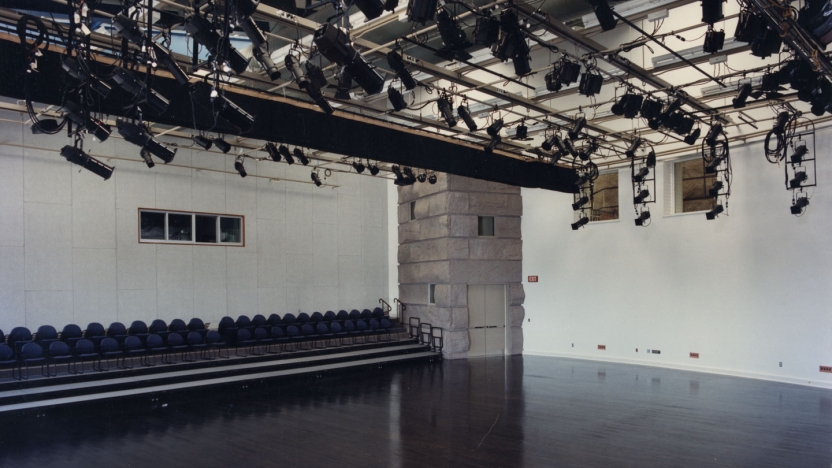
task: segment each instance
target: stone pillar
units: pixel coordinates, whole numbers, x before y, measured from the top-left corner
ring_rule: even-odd
[[[469,346],[467,298],[467,284],[507,284],[507,346],[510,354],[521,354],[523,347],[524,290],[522,284],[522,250],[521,227],[522,203],[519,187],[453,175],[439,174],[437,184],[421,183],[398,188],[398,224],[399,298],[407,307],[404,317],[419,317],[422,322],[428,322],[445,330],[444,358],[466,358]],[[478,237],[478,216],[494,216],[494,237]],[[435,304],[429,304],[429,284],[435,284]],[[413,213],[415,219],[411,219],[411,202],[415,202]]]

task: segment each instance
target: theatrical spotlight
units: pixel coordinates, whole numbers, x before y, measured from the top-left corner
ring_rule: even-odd
[[[244,166],[244,155],[240,155],[236,158],[234,167],[242,178],[245,178],[247,175],[247,173]]]
[[[582,207],[588,203],[590,202],[589,197],[585,196],[580,197],[575,203],[572,204],[573,211],[577,211],[582,209]]]
[[[358,174],[362,174],[365,169],[365,165],[359,160],[357,160],[352,162],[352,166],[356,171]],[[422,183],[425,180],[421,180]]]
[[[574,223],[571,224],[572,231],[573,230],[577,230],[581,227],[586,225],[589,221],[588,217],[584,216]]]
[[[422,172],[417,176],[417,180],[421,183],[424,183],[427,179],[427,174],[426,172]]]
[[[102,96],[106,98],[109,94],[112,88],[93,73],[89,70],[87,66],[83,67],[75,59],[67,57],[63,60],[62,67],[72,77],[79,81],[88,83],[91,88]]]
[[[407,104],[402,94],[391,85],[388,88],[388,99],[390,103],[395,111],[400,111],[407,108]]]
[[[558,63],[553,66],[553,70],[545,75],[546,86],[548,91],[557,92],[565,85],[569,85],[575,82],[579,79],[581,67],[579,63],[572,62],[564,57]]]
[[[501,130],[504,125],[503,119],[496,119],[486,130],[487,134],[493,137],[498,136]]]
[[[171,149],[155,138],[145,126],[123,121],[117,121],[117,127],[118,133],[127,141],[142,148],[142,152],[147,152],[157,157],[167,164],[173,160],[176,153],[176,149]],[[148,158],[142,155],[146,162]],[[153,167],[149,162],[148,167]]]
[[[370,174],[374,176],[378,175],[379,171],[380,171],[379,167],[375,164],[373,164],[368,167]]]
[[[606,0],[589,0],[590,5],[591,5],[596,16],[603,31],[608,31],[613,29],[616,27],[618,20],[614,15],[611,8]]]
[[[717,172],[717,168],[725,161],[727,155],[722,155],[713,158],[710,162],[705,165],[704,172],[707,174],[713,174]]]
[[[486,145],[484,149],[487,153],[491,153],[497,146],[501,141],[502,140],[501,136],[497,135],[496,135],[491,138],[490,142]]]
[[[719,180],[715,180],[708,192],[710,197],[717,197],[724,186],[723,182]]]
[[[249,114],[244,110],[229,100],[221,92],[213,93],[214,90],[211,85],[203,81],[199,81],[191,86],[190,91],[190,96],[192,100],[208,109],[214,109],[217,114],[222,118],[240,131],[244,132],[250,129],[254,122],[254,117]]]
[[[456,18],[452,17],[450,13],[444,8],[439,8],[436,15],[437,27],[444,46],[443,48],[436,52],[436,55],[447,60],[459,59],[460,60],[468,60],[472,56],[465,50],[473,45],[468,39],[465,33],[459,24]]]
[[[787,125],[791,118],[790,114],[784,111],[779,113],[777,117],[774,125],[772,129],[772,133],[777,134],[783,134]]]
[[[578,153],[579,158],[583,161],[588,161],[593,153],[598,150],[598,145],[597,141],[593,139],[589,143],[589,144],[584,146]]]
[[[716,206],[706,213],[706,219],[708,220],[712,220],[725,210],[724,209],[723,205],[719,204],[716,205]]]
[[[412,185],[416,180],[413,174],[411,169],[406,167],[404,169],[404,174],[403,171],[398,165],[394,165],[390,168],[396,177],[394,181],[394,185],[403,186]]]
[[[212,146],[213,142],[209,139],[200,135],[192,136],[192,139],[195,145],[196,145],[204,150],[209,150]]]
[[[81,149],[68,145],[63,147],[60,154],[70,162],[81,166],[106,180],[110,178],[115,168],[106,165],[82,151]]]
[[[702,5],[702,22],[711,25],[723,19],[723,8],[722,4],[726,0],[702,0],[701,7]]]
[[[488,12],[486,12],[486,16],[478,16],[476,22],[474,33],[474,40],[476,44],[490,47],[499,40],[500,24],[499,18],[492,15]]]
[[[158,114],[164,113],[169,104],[168,100],[152,89],[147,89],[145,83],[137,80],[130,72],[122,68],[116,68],[112,77],[119,87],[130,94],[141,103],[146,104]]]
[[[307,166],[310,162],[301,149],[297,147],[293,149],[293,153],[294,157],[298,159],[301,163],[303,166]]]
[[[237,74],[243,73],[246,69],[250,59],[243,56],[240,52],[230,45],[228,38],[222,38],[209,21],[201,16],[193,15],[185,20],[184,27],[186,31],[194,40],[207,49],[214,60],[227,60],[231,70]],[[226,54],[221,56],[221,52]]]
[[[640,116],[648,120],[654,120],[659,118],[663,107],[661,102],[657,100],[649,99],[645,99],[641,106],[640,112]]]
[[[633,181],[639,183],[643,182],[645,178],[649,175],[649,171],[650,172],[648,167],[644,166],[639,171],[639,172],[633,175]]]
[[[345,32],[337,26],[329,24],[324,24],[315,33],[313,40],[320,53],[329,60],[345,68],[345,70],[360,87],[369,95],[377,94],[383,90],[384,80],[377,71],[371,68],[361,55],[350,45],[349,40]]]
[[[577,158],[578,157],[578,153],[571,139],[566,139],[562,141],[562,144],[566,150],[573,158]]]
[[[636,117],[642,107],[644,96],[627,93],[620,97],[616,103],[611,108],[611,112],[616,115],[631,119]]]
[[[452,103],[449,97],[443,94],[438,98],[437,103],[440,112],[449,127],[453,127],[457,125],[457,120],[454,115],[453,110]]]
[[[587,122],[585,115],[575,119],[572,128],[568,131],[568,135],[570,139],[575,140],[580,138],[580,134]]]
[[[464,122],[471,132],[476,131],[478,127],[470,114],[469,108],[462,104],[457,108],[457,112],[459,116]]]
[[[693,145],[699,137],[701,134],[701,128],[697,128],[694,130],[688,135],[684,138],[684,142],[688,144],[689,145]]]
[[[790,160],[792,164],[800,164],[802,161],[804,156],[808,153],[808,149],[806,145],[802,145],[795,148],[795,152],[791,155]]]
[[[643,211],[635,220],[635,225],[638,226],[644,226],[646,221],[650,219],[651,215],[649,211]]]
[[[409,22],[425,24],[428,21],[433,20],[437,9],[437,0],[409,0],[406,14]]]
[[[795,177],[789,181],[789,186],[792,190],[800,187],[802,183],[808,180],[808,175],[804,170],[799,172],[795,172]]]
[[[801,197],[796,199],[790,209],[791,214],[798,215],[802,213],[809,204],[809,199],[806,197]]]
[[[221,138],[214,138],[213,142],[217,149],[221,150],[224,153],[228,153],[231,149],[232,147],[230,143]]]
[[[646,189],[642,189],[634,198],[633,204],[641,204],[645,202],[650,196],[650,192]]]
[[[646,166],[649,168],[653,168],[657,165],[656,164],[657,161],[655,152],[651,149],[647,156],[646,161]]]
[[[710,128],[704,140],[707,145],[712,147],[716,145],[717,140],[722,133],[722,125],[718,123],[714,123]]]
[[[436,184],[437,180],[437,177],[435,173],[431,173],[428,178],[428,182],[431,184]]]
[[[524,123],[520,123],[522,124],[518,125],[514,139],[517,140],[526,140],[528,135],[528,128]]]
[[[101,142],[106,141],[111,132],[111,126],[89,115],[83,108],[71,101],[66,101],[64,105],[63,110],[67,112],[67,116],[78,126],[79,130],[83,129],[95,136]]]
[[[590,180],[586,174],[582,174],[574,181],[574,186],[580,188]]]
[[[255,60],[259,63],[261,67],[266,73],[270,80],[275,81],[281,77],[281,73],[268,52],[262,47],[254,47],[252,50]]]
[[[737,97],[733,98],[732,102],[735,109],[744,108],[746,105],[748,97],[751,95],[752,89],[752,85],[749,83],[744,83],[739,89]]]
[[[276,146],[270,142],[266,142],[265,148],[271,159],[275,162],[281,162],[282,157]]]
[[[643,141],[640,137],[636,137],[630,144],[629,148],[625,151],[625,155],[629,158],[634,158],[636,152],[643,142]]]
[[[703,52],[710,54],[716,53],[722,49],[724,45],[725,35],[724,30],[716,31],[710,28],[709,28],[705,35],[705,38],[703,44]]]
[[[318,173],[313,171],[311,174],[311,179],[317,187],[320,187],[322,184],[321,180],[318,174]]]
[[[603,82],[603,78],[600,73],[594,72],[588,70],[581,75],[579,86],[578,90],[580,94],[587,96],[592,96],[597,94],[600,92]]]
[[[295,163],[294,159],[289,150],[287,146],[283,145],[279,145],[278,150],[279,154],[284,158],[289,165],[291,165]]]
[[[297,58],[290,54],[285,57],[284,62],[286,67],[289,71],[299,88],[306,90],[310,87],[311,83],[309,79],[300,67],[300,64]]]
[[[391,50],[387,55],[387,60],[389,65],[396,74],[396,76],[400,79],[407,90],[411,90],[416,87],[416,82],[409,71],[408,71],[401,55],[395,50]]]

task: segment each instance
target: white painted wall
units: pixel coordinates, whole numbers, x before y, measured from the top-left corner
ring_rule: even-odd
[[[199,317],[216,325],[222,315],[261,314],[373,307],[388,296],[387,179],[337,173],[327,180],[339,188],[317,188],[310,184],[250,177],[254,175],[309,181],[310,168],[267,161],[245,163],[250,176],[242,180],[233,169],[234,156],[180,148],[172,164],[222,170],[233,174],[159,165],[150,170],[139,161],[138,148],[119,139],[116,132],[104,143],[87,143],[88,153],[104,158],[110,155],[137,161],[110,160],[117,170],[108,182],[63,160],[57,150],[71,141],[64,135],[34,135],[20,123],[20,114],[0,114],[0,330],[22,325],[34,329],[45,323],[61,328],[65,323],[114,322]],[[137,211],[138,207],[237,214],[246,216],[246,247],[226,247],[138,244]]]
[[[783,170],[766,162],[760,143],[731,147],[734,177],[728,215],[708,222],[703,213],[663,216],[662,178],[667,165],[659,163],[658,203],[651,207],[652,226],[636,228],[628,200],[632,200],[629,169],[620,171],[621,221],[592,224],[574,233],[571,195],[523,188],[524,275],[539,275],[540,283],[524,283],[526,295],[525,353],[564,356],[700,370],[784,381],[832,388],[832,374],[819,373],[819,365],[832,365],[832,166],[826,158],[832,145],[832,130],[826,129],[818,135],[818,186],[805,216],[797,218],[788,213],[792,198],[783,185]],[[700,352],[700,359],[690,359],[689,352]],[[646,354],[646,349],[659,349],[661,354]],[[599,344],[607,345],[606,351],[597,350]]]

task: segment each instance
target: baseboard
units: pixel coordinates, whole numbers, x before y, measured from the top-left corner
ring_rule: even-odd
[[[832,389],[832,381],[818,381],[764,374],[744,372],[727,369],[713,368],[696,366],[680,365],[613,357],[605,358],[574,354],[545,352],[545,351],[524,350],[523,355],[538,356],[555,357],[603,362],[619,363],[662,368],[738,377],[770,381],[821,388]]]

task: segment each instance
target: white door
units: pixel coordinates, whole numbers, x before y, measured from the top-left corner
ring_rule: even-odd
[[[470,344],[468,356],[495,356],[504,354],[505,346],[505,285],[468,285],[469,338]]]

